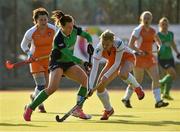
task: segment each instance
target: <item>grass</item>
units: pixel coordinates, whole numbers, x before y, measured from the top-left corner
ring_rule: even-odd
[[[58,91],[46,100],[45,104],[47,109],[48,113],[38,113],[37,110],[33,113],[31,122],[25,122],[22,117],[24,106],[26,103],[30,102],[29,95],[32,91],[0,91],[0,131],[4,132],[7,131],[40,131],[44,132],[49,131],[99,131],[137,131],[139,132],[144,131],[168,131],[166,132],[175,131],[180,131],[180,91],[172,91],[172,96],[174,97],[174,101],[170,101],[170,106],[166,108],[154,109],[154,100],[153,95],[151,91],[146,91],[146,95],[144,100],[139,101],[134,93],[132,100],[133,109],[128,109],[124,107],[120,100],[123,97],[124,91],[109,91],[111,100],[115,113],[108,121],[104,121],[98,120],[101,116],[103,108],[95,93],[91,99],[90,97],[87,101],[84,106],[84,111],[92,115],[93,116],[91,120],[83,120],[70,116],[66,121],[62,123],[58,123],[55,121],[55,117],[58,113],[61,117],[75,104],[76,96],[76,91],[71,91]]]

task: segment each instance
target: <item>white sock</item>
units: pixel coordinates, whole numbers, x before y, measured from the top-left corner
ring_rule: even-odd
[[[128,78],[125,80],[124,81],[128,84],[132,85],[134,87],[140,87],[140,85],[135,78],[131,73],[129,73]]]
[[[33,96],[34,98],[38,95],[40,91],[36,88],[38,87],[36,85],[34,92],[33,91]]]
[[[156,102],[159,102],[161,99],[161,93],[160,88],[155,88],[154,90],[153,88],[154,99],[155,97]]]
[[[130,99],[133,93],[133,89],[129,86],[126,88],[125,97],[124,95],[123,99],[128,100]]]
[[[106,89],[104,92],[100,93],[97,92],[97,95],[101,101],[105,109],[105,110],[110,111],[112,108],[110,102],[109,95]]]

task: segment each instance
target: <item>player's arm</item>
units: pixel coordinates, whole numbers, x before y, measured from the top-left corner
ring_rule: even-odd
[[[95,82],[98,70],[99,66],[99,62],[100,60],[94,57],[93,56],[92,65],[93,63],[92,68],[90,74],[90,79],[89,77],[90,83],[90,87],[88,88],[93,89]]]
[[[25,34],[21,43],[21,48],[29,57],[33,55],[32,54],[29,48],[29,44],[31,43],[32,39],[30,34],[28,30]]]
[[[78,64],[82,64],[84,62],[82,60],[75,56],[74,57],[72,53],[68,48],[64,48],[60,50],[62,51],[61,52],[65,55],[72,61]]]
[[[160,49],[160,45],[161,47],[162,43],[158,35],[159,34],[155,34],[154,39],[155,40],[158,47],[158,52]]]
[[[177,49],[176,42],[175,44],[174,38],[174,34],[173,36],[172,47],[173,49],[176,53],[177,54],[177,58],[180,59],[180,53]]]

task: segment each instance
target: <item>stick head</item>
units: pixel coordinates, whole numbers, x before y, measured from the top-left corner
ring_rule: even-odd
[[[58,116],[60,115],[56,115],[56,121],[59,122],[63,122],[64,120],[63,119]]]
[[[5,65],[7,69],[12,69],[14,66],[11,62],[7,60],[5,64]]]

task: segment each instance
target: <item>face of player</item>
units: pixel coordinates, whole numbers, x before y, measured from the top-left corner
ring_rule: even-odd
[[[113,42],[110,40],[102,40],[102,43],[103,49],[108,51],[112,48]]]
[[[145,26],[149,26],[151,23],[152,19],[151,15],[147,14],[146,13],[142,19],[143,23]]]
[[[163,31],[167,31],[168,29],[168,22],[167,21],[163,21],[160,23],[160,27]]]
[[[72,22],[68,22],[65,24],[66,25],[62,27],[62,29],[63,33],[67,35],[68,37],[70,35],[73,29],[74,23]]]
[[[41,27],[42,26],[46,26],[48,22],[48,18],[47,15],[39,15],[38,19],[37,20],[37,25]]]

